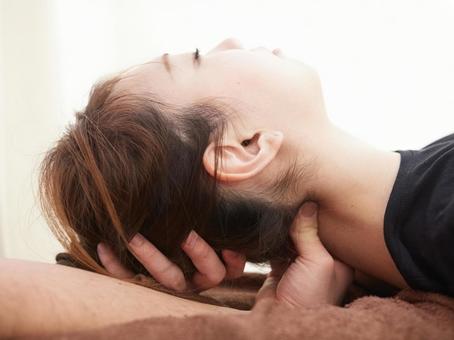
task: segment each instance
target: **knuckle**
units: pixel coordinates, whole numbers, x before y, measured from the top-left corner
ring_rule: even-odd
[[[310,240],[317,239],[317,229],[312,227],[313,226],[306,226],[303,228],[295,228],[295,230],[291,231],[291,237],[296,241],[303,242],[307,240]]]
[[[334,264],[335,264],[333,257],[329,255],[324,255],[320,257],[319,261],[321,265],[325,268],[330,269],[334,268]]]
[[[173,266],[171,263],[167,263],[163,265],[163,266],[158,269],[156,269],[156,272],[161,275],[162,275],[169,274],[167,275],[171,278],[173,278],[175,277],[175,273],[172,272]]]
[[[211,284],[216,285],[223,281],[225,277],[226,273],[226,269],[224,268],[220,269],[220,270],[209,277],[208,278]]]
[[[183,291],[186,287],[185,279],[182,273],[174,272],[169,278],[171,288],[177,291]]]
[[[293,227],[289,230],[289,233],[292,239],[297,240],[299,237],[299,230],[298,232],[297,228]]]
[[[209,257],[211,253],[211,251],[210,247],[206,244],[202,242],[197,242],[194,247],[194,252],[197,257],[201,259],[205,259]]]
[[[291,238],[294,242],[298,244],[303,242],[304,238],[304,234],[301,231],[297,230],[292,230],[290,233]]]
[[[186,290],[186,284],[182,281],[183,282],[175,283],[173,287],[170,287],[176,291],[181,292],[182,292]]]
[[[135,251],[138,257],[139,257],[142,259],[152,258],[156,256],[158,253],[158,252],[157,248],[150,243],[146,243],[148,244],[143,244],[140,248]]]

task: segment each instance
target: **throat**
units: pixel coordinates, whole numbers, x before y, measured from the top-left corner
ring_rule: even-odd
[[[405,285],[386,247],[383,231],[384,225],[384,217],[391,192],[395,182],[400,164],[400,154],[395,152],[378,150],[369,145],[352,137],[341,134],[337,140],[335,153],[325,154],[326,165],[320,165],[320,172],[317,185],[319,189],[319,233],[320,239],[332,256],[360,271],[396,286]]]

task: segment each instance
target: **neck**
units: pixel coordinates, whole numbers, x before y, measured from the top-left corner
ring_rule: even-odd
[[[400,165],[400,155],[396,152],[380,150],[329,123],[323,127],[323,133],[317,133],[317,138],[308,138],[316,144],[310,145],[301,145],[307,149],[299,151],[307,153],[311,149],[316,154],[315,161],[315,175],[310,186],[311,197],[319,204],[319,235],[326,248],[336,258],[367,274],[374,276],[396,286],[405,286],[404,282],[396,268],[387,250],[383,236],[384,216],[387,204]]]
[[[400,155],[394,152],[381,150],[351,135],[337,127],[331,126],[327,131],[327,139],[317,151],[319,160],[317,173],[317,177],[314,181],[314,196],[319,203],[325,214],[329,214],[337,218],[366,225],[383,223],[383,216],[390,193],[396,177],[400,161]]]

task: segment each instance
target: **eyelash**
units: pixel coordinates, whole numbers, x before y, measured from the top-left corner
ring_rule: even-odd
[[[194,53],[193,52],[194,56],[194,61],[198,61],[200,57],[199,49],[197,47]]]

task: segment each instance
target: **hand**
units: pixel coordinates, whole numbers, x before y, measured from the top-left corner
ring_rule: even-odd
[[[352,268],[332,257],[322,244],[318,236],[317,205],[311,201],[303,205],[291,226],[290,234],[295,246],[298,256],[291,264],[286,266],[281,264],[272,263],[272,269],[256,297],[256,304],[267,301],[274,303],[284,304],[295,307],[306,306],[314,306],[322,304],[340,305],[348,287],[352,282],[354,272]]]
[[[150,242],[140,234],[136,234],[130,242],[130,246],[136,259],[145,267],[154,279],[166,287],[180,292],[190,290],[202,291],[216,286],[225,279],[230,279],[240,277],[243,273],[246,260],[244,255],[227,249],[222,250],[222,256],[226,264],[225,266],[215,252],[195,231],[191,231],[187,239],[183,242],[181,246],[183,250],[190,258],[198,271],[194,275],[191,282],[186,282],[185,278],[181,269],[164,255]],[[107,271],[117,278],[129,278],[135,275],[125,268],[107,245],[100,243],[97,248],[99,259]]]

